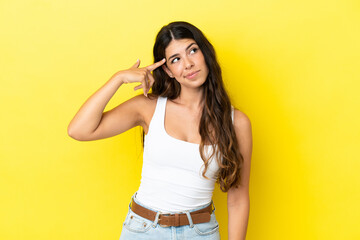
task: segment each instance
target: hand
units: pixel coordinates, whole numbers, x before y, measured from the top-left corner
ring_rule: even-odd
[[[165,57],[164,59],[148,66],[139,69],[140,61],[141,60],[137,60],[135,64],[130,68],[119,72],[115,75],[120,75],[122,83],[126,83],[141,82],[141,84],[135,87],[134,90],[137,90],[143,88],[144,94],[147,98],[147,94],[154,82],[155,81],[153,76],[151,72],[165,63]]]

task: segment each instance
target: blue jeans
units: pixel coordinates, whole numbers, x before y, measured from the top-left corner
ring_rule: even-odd
[[[175,227],[173,226],[163,227],[158,223],[158,219],[159,211],[154,221],[149,220],[142,217],[134,213],[131,209],[129,203],[129,210],[125,220],[123,224],[120,240],[163,240],[181,240],[185,239],[204,240],[220,240],[219,225],[216,219],[215,214],[215,206],[211,216],[210,222],[205,223],[193,224],[190,213],[191,212],[198,210],[212,204],[212,201],[211,203],[189,211],[183,212],[186,213],[190,224],[188,225]],[[157,212],[157,211],[141,204],[132,196],[133,200],[138,204],[151,210]]]

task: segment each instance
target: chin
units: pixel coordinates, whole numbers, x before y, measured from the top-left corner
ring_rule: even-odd
[[[203,80],[198,79],[194,81],[185,81],[187,82],[183,85],[186,85],[186,87],[193,88],[199,88],[203,86],[206,81],[206,80],[207,79]]]

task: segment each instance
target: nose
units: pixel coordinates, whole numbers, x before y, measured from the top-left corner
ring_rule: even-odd
[[[189,69],[193,67],[194,65],[194,63],[191,58],[187,57],[184,59],[185,67],[187,69]]]

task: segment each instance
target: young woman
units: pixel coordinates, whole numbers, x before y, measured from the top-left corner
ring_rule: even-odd
[[[228,235],[230,240],[245,239],[249,213],[249,183],[252,142],[251,124],[247,116],[239,110],[233,108],[223,85],[221,72],[213,47],[199,29],[187,22],[172,22],[161,29],[157,36],[153,50],[154,64],[139,69],[139,60],[130,68],[116,73],[96,92],[86,101],[69,124],[68,135],[77,140],[86,141],[107,138],[121,133],[136,126],[142,126],[144,133],[144,147],[142,177],[140,187],[131,200],[128,214],[124,222],[120,239],[220,239],[219,226],[215,217],[215,207],[211,200],[215,182],[219,183],[221,190],[227,193],[228,223]],[[144,94],[132,98],[109,111],[103,112],[106,105],[118,88],[124,84],[139,82],[135,89],[143,88]],[[148,94],[151,87],[153,92]]]

